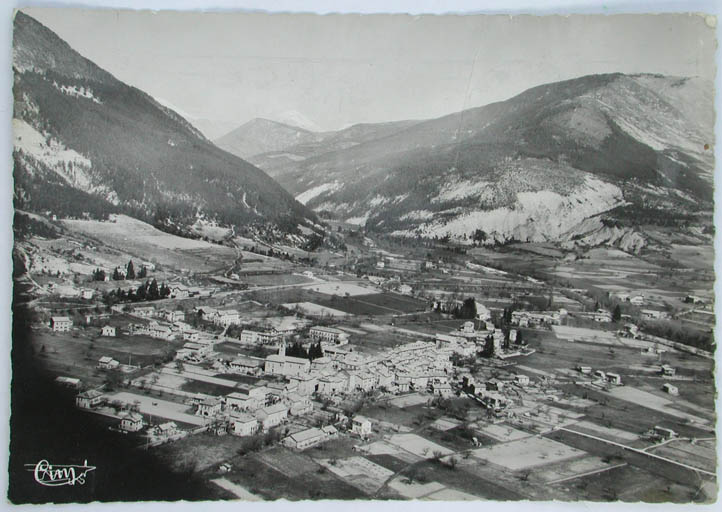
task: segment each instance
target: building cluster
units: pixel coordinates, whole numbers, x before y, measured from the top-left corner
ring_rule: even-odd
[[[564,308],[557,311],[513,311],[511,315],[511,324],[520,327],[539,327],[544,326],[559,325],[568,313]],[[609,314],[609,321],[611,321],[611,314]]]

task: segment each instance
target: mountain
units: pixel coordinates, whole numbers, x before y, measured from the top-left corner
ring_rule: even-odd
[[[229,152],[242,158],[247,158],[258,154],[276,151],[294,145],[314,142],[321,140],[321,136],[305,129],[262,118],[255,118],[214,141],[217,146]]]
[[[364,226],[372,230],[402,236],[446,237],[470,241],[474,235],[488,242],[523,241],[567,241],[591,236],[585,227],[599,230],[612,224],[627,232],[642,218],[652,223],[689,222],[689,215],[712,209],[714,159],[712,149],[714,118],[712,84],[699,79],[648,75],[607,74],[590,76],[534,87],[508,100],[405,126],[364,142],[285,161],[270,172],[297,198],[321,214]],[[624,236],[617,233],[608,237],[618,242]],[[638,239],[626,241],[638,250]]]
[[[411,120],[381,123],[366,123],[356,124],[338,131],[312,133],[307,136],[299,137],[289,145],[276,144],[276,149],[255,153],[248,151],[247,159],[265,171],[271,176],[277,179],[286,172],[290,170],[295,170],[296,165],[305,160],[321,155],[350,148],[370,141],[382,138],[420,122]],[[232,148],[228,147],[225,148],[232,152]],[[265,136],[270,139],[272,135]]]
[[[199,218],[244,230],[298,234],[303,226],[317,229],[315,214],[295,200],[272,179],[257,167],[215,146],[186,120],[145,93],[120,81],[78,53],[51,31],[24,13],[18,11],[14,20],[13,49],[14,88],[14,148],[15,206],[24,210],[51,211],[60,216],[106,217],[110,213],[126,213],[169,230],[183,232]]]
[[[292,125],[257,117],[216,140],[216,145],[259,166],[270,175],[275,177],[278,171],[282,171],[293,164],[314,156],[352,147],[356,145],[383,137],[419,122],[417,121],[404,121],[353,125],[342,130],[325,132],[311,131]]]

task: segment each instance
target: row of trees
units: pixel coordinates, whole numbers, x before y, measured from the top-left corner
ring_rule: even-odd
[[[144,266],[141,267],[140,271],[136,274],[132,259],[127,264],[125,273],[123,274],[118,267],[115,268],[111,277],[115,281],[123,280],[144,279],[147,277],[147,268]],[[106,278],[106,271],[97,267],[92,274],[92,281],[104,281]]]
[[[109,305],[121,302],[131,302],[150,301],[162,299],[169,297],[171,292],[170,288],[164,283],[159,286],[155,278],[151,281],[147,281],[143,283],[136,289],[131,288],[127,290],[122,289],[112,290],[105,294],[103,298],[104,302]]]
[[[307,350],[300,342],[296,342],[287,348],[285,353],[289,356],[309,359],[311,361],[318,358],[323,357],[323,351],[320,342],[315,344],[311,344]]]

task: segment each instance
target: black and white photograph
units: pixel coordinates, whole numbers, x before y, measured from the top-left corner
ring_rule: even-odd
[[[715,87],[718,19],[712,14],[682,12],[609,14],[321,14],[296,12],[144,10],[32,6],[13,10],[6,121],[12,141],[8,161],[12,267],[8,280],[9,427],[6,500],[15,505],[108,502],[257,502],[344,501],[673,503],[709,505],[717,501],[715,338]]]

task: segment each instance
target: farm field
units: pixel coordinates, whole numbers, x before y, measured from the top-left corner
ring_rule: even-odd
[[[354,297],[380,293],[379,289],[372,286],[360,286],[359,284],[352,282],[323,282],[310,285],[306,288],[325,295],[349,296]]]
[[[309,302],[299,302],[295,303],[284,303],[283,307],[292,311],[297,310],[303,313],[311,316],[328,317],[343,317],[348,316],[348,313],[337,309],[332,308]]]
[[[688,440],[674,440],[661,446],[649,449],[650,452],[695,467],[711,472],[715,472],[717,458],[713,440],[692,442]]]
[[[233,263],[237,256],[236,252],[231,248],[198,240],[188,239],[165,233],[144,222],[122,215],[111,217],[116,221],[66,220],[62,223],[70,229],[96,239],[109,246],[119,249],[143,259],[178,269],[192,269],[203,272],[208,272]]]
[[[581,456],[584,452],[563,444],[555,442],[545,438],[535,437],[528,437],[522,439],[479,449],[471,451],[474,457],[514,471],[531,468],[537,466]]]
[[[175,421],[198,426],[205,424],[205,419],[188,412],[190,408],[188,405],[130,392],[122,391],[108,394],[109,401],[117,400],[130,405],[138,403],[140,412],[158,418],[163,418],[170,421]]]

